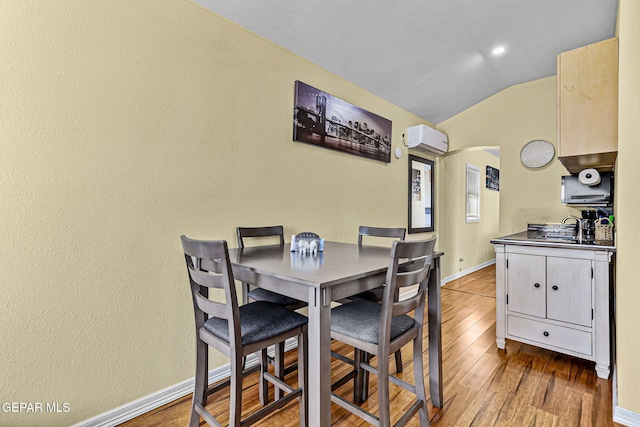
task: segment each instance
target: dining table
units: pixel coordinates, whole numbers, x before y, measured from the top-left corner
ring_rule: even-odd
[[[325,427],[331,425],[331,374],[331,327],[331,314],[332,302],[343,300],[348,297],[384,285],[390,258],[390,248],[386,247],[337,242],[325,241],[322,250],[313,254],[290,251],[290,244],[249,247],[230,249],[229,254],[235,279],[284,295],[308,302],[308,337],[309,351],[308,363],[309,375],[307,387],[309,400],[308,417],[310,427]],[[429,389],[432,404],[437,407],[443,407],[442,362],[440,260],[443,253],[435,252],[428,284],[427,313],[428,321]]]

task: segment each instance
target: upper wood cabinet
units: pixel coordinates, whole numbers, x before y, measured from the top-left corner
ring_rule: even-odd
[[[618,37],[559,54],[557,60],[558,100],[558,158],[570,173],[577,173],[586,168],[596,168],[601,171],[613,170],[617,153],[618,125]]]

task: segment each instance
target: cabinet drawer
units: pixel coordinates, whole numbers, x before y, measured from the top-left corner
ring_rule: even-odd
[[[590,356],[592,355],[592,333],[557,325],[549,324],[543,322],[522,318],[517,316],[507,315],[507,335],[555,347]]]

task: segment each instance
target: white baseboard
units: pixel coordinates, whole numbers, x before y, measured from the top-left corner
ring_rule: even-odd
[[[464,270],[460,272],[442,279],[441,282],[441,286],[443,286],[447,283],[477,271],[496,263],[496,259],[493,259],[473,267]]]
[[[613,421],[617,423],[622,424],[629,427],[640,427],[640,414],[620,407],[618,405],[617,373],[617,367],[614,363],[612,375],[613,388],[612,392],[613,398]]]
[[[146,413],[161,406],[179,399],[193,392],[194,383],[194,379],[192,378],[172,386],[164,389],[96,416],[76,424],[70,427],[108,427],[116,426]],[[213,383],[228,377],[230,373],[230,365],[227,365],[211,370],[209,374],[209,382]]]
[[[640,427],[640,414],[626,409],[615,406],[614,408],[613,421],[622,424],[629,427]]]
[[[114,427],[164,405],[179,399],[193,392],[194,384],[194,377],[187,380],[149,395],[93,417],[73,425],[70,427]],[[210,369],[208,379],[210,385],[227,378],[230,376],[230,363],[211,370]],[[252,355],[247,356],[246,367],[249,368],[259,364],[257,359],[253,353]],[[285,350],[287,351],[298,346],[295,337],[286,341]],[[269,354],[273,355],[272,350]]]

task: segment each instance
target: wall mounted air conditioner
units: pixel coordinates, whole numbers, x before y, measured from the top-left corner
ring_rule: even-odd
[[[437,155],[445,154],[448,150],[448,138],[446,134],[425,125],[418,125],[407,128],[408,134],[408,148],[414,149]]]

